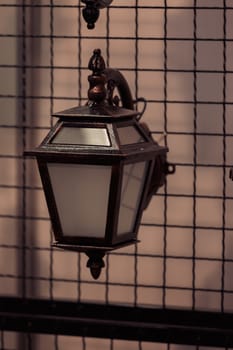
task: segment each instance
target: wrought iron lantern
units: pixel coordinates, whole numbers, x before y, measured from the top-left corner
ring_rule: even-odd
[[[89,258],[87,265],[90,269],[93,277],[98,278],[104,263],[103,258],[106,252],[137,242],[137,233],[143,211],[149,203],[151,197],[164,182],[166,174],[174,172],[174,167],[167,163],[166,156],[168,149],[157,144],[150,135],[148,128],[139,121],[140,113],[133,109],[133,102],[130,90],[126,81],[119,71],[111,69],[106,69],[100,50],[96,48],[89,62],[89,68],[93,72],[88,78],[90,85],[88,92],[88,103],[84,106],[72,108],[53,115],[58,119],[56,124],[50,131],[39,147],[26,153],[36,157],[54,232],[55,240],[54,246],[60,248],[76,251],[85,252]],[[121,97],[114,97],[116,89]],[[122,107],[118,106],[121,100]]]

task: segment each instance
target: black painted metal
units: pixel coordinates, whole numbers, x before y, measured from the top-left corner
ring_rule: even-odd
[[[171,309],[163,309],[94,304],[30,299],[11,298],[8,297],[4,298],[0,298],[0,324],[1,330],[36,333],[55,334],[104,338],[168,343],[194,345],[226,347],[233,347],[233,314],[229,313],[220,313],[201,311],[195,311]]]
[[[110,5],[113,0],[82,0],[80,1],[86,5],[82,12],[84,18],[87,23],[87,28],[90,29],[94,29],[95,25],[95,22],[98,20],[99,16],[99,9],[102,9]]]

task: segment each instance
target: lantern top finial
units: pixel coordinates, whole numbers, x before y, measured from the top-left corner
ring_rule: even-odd
[[[99,49],[95,49],[93,52],[93,54],[90,59],[89,62],[88,66],[89,70],[92,70],[94,74],[101,74],[106,67],[105,62],[101,54],[101,50]]]
[[[103,103],[105,99],[107,94],[105,86],[106,82],[106,77],[104,73],[104,71],[106,67],[105,62],[101,54],[101,50],[96,48],[93,52],[93,54],[90,59],[88,66],[89,70],[93,71],[92,72],[92,75],[88,76],[88,80],[90,85],[88,92],[88,97],[90,106]]]

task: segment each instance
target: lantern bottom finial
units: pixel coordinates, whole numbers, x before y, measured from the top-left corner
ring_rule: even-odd
[[[91,274],[94,279],[98,279],[100,275],[102,270],[105,266],[104,259],[103,261],[104,256],[113,250],[125,247],[134,244],[138,243],[139,241],[135,239],[125,242],[119,243],[115,245],[111,246],[96,246],[78,245],[76,244],[55,242],[52,244],[52,248],[53,247],[65,250],[79,252],[84,252],[88,257],[87,265],[86,266],[91,269],[90,270]]]
[[[86,266],[91,269],[90,270],[91,274],[94,279],[98,279],[101,273],[103,267],[104,269],[105,265],[105,264],[103,259],[105,255],[105,253],[100,251],[88,251],[90,252],[86,252],[86,254],[88,257],[89,258]]]

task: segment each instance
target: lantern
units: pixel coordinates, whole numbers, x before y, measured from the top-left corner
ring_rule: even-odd
[[[86,106],[76,107],[52,115],[57,121],[39,147],[26,153],[31,156],[36,156],[55,238],[54,246],[65,249],[76,251],[85,252],[89,258],[87,265],[90,269],[93,277],[98,278],[104,263],[103,258],[106,252],[137,242],[137,234],[142,214],[151,197],[164,182],[165,175],[174,171],[174,168],[169,168],[166,158],[167,148],[158,145],[152,138],[146,126],[139,122],[139,112],[133,109],[133,102],[128,84],[120,72],[112,69],[106,69],[100,50],[96,49],[90,59],[89,68],[93,72],[88,78],[90,85],[88,92],[88,102]],[[120,99],[113,96],[116,87],[119,91]],[[117,106],[122,99],[122,107]]]

